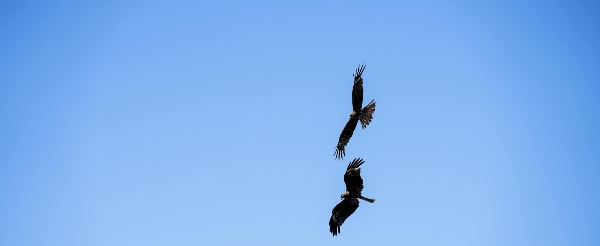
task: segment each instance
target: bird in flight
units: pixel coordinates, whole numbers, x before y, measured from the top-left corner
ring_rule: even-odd
[[[353,108],[348,121],[340,134],[334,155],[336,159],[342,159],[345,155],[345,148],[352,136],[358,122],[360,121],[363,129],[367,127],[372,120],[376,105],[374,99],[363,108],[362,106],[363,100],[363,81],[362,74],[365,68],[365,65],[360,65],[357,69],[354,75],[354,83],[352,93],[352,106]]]
[[[365,161],[359,158],[355,158],[352,162],[350,162],[344,175],[344,181],[346,186],[346,190],[341,196],[342,201],[333,208],[331,217],[329,222],[330,232],[335,236],[340,233],[340,227],[348,217],[354,213],[359,206],[359,199],[364,200],[370,203],[376,202],[372,199],[362,196],[363,185],[363,181],[360,174],[361,170],[360,167]]]

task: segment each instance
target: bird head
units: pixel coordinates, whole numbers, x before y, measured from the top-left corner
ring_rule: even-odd
[[[340,197],[341,197],[341,200],[347,197],[349,197],[350,193],[348,191],[344,191],[346,192],[342,193]]]
[[[353,118],[356,114],[357,113],[353,110],[349,116],[349,118]]]

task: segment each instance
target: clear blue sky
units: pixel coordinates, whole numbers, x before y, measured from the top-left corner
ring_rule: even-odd
[[[455,3],[424,1],[349,3],[345,1],[253,1],[99,1],[90,4],[79,1],[5,1],[0,4],[0,233],[2,245],[277,245],[597,245],[600,240],[600,7],[599,1],[499,1],[493,3],[466,1]],[[365,101],[376,99],[378,108],[368,129],[357,129],[347,148],[347,157],[342,161],[333,160],[334,146],[351,110],[352,73],[360,63],[365,63]],[[364,195],[378,200],[373,204],[365,203],[346,221],[338,238],[328,232],[329,215],[344,191],[343,174],[350,159],[363,157]]]

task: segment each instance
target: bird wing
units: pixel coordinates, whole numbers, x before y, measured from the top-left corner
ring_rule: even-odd
[[[352,99],[353,111],[358,112],[361,110],[363,101],[363,81],[362,74],[365,68],[365,65],[360,65],[357,69],[355,74],[354,75],[354,83],[352,93]]]
[[[333,208],[331,217],[329,223],[330,228],[330,232],[335,236],[340,232],[340,227],[348,217],[354,213],[359,206],[359,201],[355,198],[347,198],[343,200]]]
[[[340,134],[338,142],[334,156],[338,159],[342,159],[345,155],[345,147],[348,143],[350,140],[357,125],[359,119],[357,118],[350,118]]]
[[[363,186],[363,180],[361,176],[361,171],[359,167],[364,163],[364,160],[360,158],[356,158],[350,162],[344,175],[344,181],[346,185],[346,190],[351,193],[358,195],[362,194]]]

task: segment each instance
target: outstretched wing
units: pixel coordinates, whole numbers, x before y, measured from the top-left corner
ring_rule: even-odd
[[[354,76],[354,83],[352,93],[352,99],[353,111],[358,112],[360,111],[362,107],[363,97],[363,81],[362,74],[365,68],[365,67],[364,63],[363,65],[359,65]]]
[[[359,201],[355,198],[346,198],[334,207],[332,211],[332,215],[329,222],[330,232],[335,236],[340,233],[340,227],[348,217],[354,213],[359,206]]]
[[[346,191],[358,195],[362,194],[363,186],[363,180],[361,176],[361,172],[360,167],[364,162],[364,160],[360,158],[356,158],[350,162],[344,175],[344,181],[346,185]]]
[[[348,143],[350,140],[357,125],[359,119],[357,118],[350,118],[340,134],[338,142],[334,156],[338,159],[342,159],[345,155],[345,147]]]

